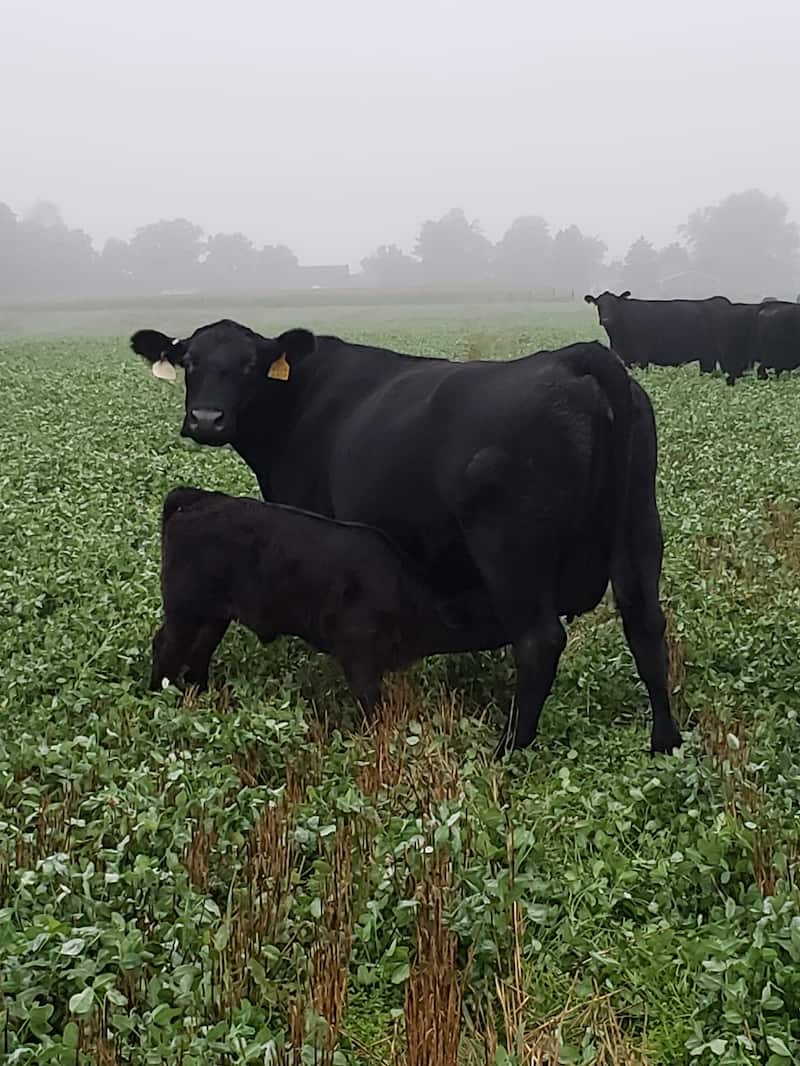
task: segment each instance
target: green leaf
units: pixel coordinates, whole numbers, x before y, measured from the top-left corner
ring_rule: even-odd
[[[783,1040],[779,1037],[767,1035],[766,1041],[770,1051],[777,1055],[790,1059],[792,1058],[792,1054]]]
[[[172,1020],[173,1010],[168,1004],[162,1003],[157,1006],[153,1011],[151,1016],[153,1024],[162,1027],[168,1026]]]
[[[85,940],[81,938],[74,938],[64,942],[61,946],[59,953],[64,956],[75,957],[81,954],[85,946]]]
[[[86,1015],[91,1011],[94,1001],[94,989],[90,986],[88,986],[81,991],[75,994],[69,999],[69,1008],[70,1012],[81,1016]]]
[[[392,971],[390,979],[393,984],[400,984],[404,982],[408,979],[410,972],[410,968],[408,963],[403,963]]]
[[[28,1024],[30,1029],[34,1036],[41,1037],[47,1034],[50,1030],[49,1019],[53,1014],[54,1008],[52,1004],[36,1004],[30,1007],[28,1014]]]

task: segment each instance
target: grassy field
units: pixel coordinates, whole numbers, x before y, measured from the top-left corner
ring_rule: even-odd
[[[230,633],[216,659],[216,688],[197,700],[144,692],[151,634],[158,621],[158,521],[163,494],[177,482],[255,493],[255,480],[231,452],[197,448],[179,438],[181,389],[155,381],[118,338],[10,340],[0,344],[2,415],[0,504],[0,1061],[6,1063],[358,1064],[365,1066],[746,1063],[780,1066],[800,1060],[800,853],[798,846],[800,663],[800,380],[744,381],[732,389],[689,368],[653,370],[640,375],[657,408],[661,449],[659,497],[667,541],[663,595],[670,622],[671,684],[687,742],[676,758],[649,758],[647,701],[610,605],[574,623],[536,747],[496,766],[489,758],[512,691],[513,670],[503,653],[432,660],[394,683],[383,716],[370,731],[357,720],[335,666],[288,640],[265,650],[244,631]],[[243,320],[269,329],[304,323],[426,354],[508,356],[598,334],[589,309],[430,307],[411,309],[254,309]],[[144,319],[131,309],[116,327],[190,328],[187,312]]]

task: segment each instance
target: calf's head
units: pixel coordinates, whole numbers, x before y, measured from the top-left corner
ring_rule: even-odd
[[[605,291],[596,297],[589,294],[584,295],[585,302],[596,306],[599,322],[607,331],[614,326],[619,302],[630,297],[630,291],[626,290],[618,295]]]
[[[270,391],[285,388],[290,378],[294,362],[315,349],[315,335],[304,329],[289,330],[276,338],[266,338],[235,322],[224,320],[200,328],[187,338],[173,338],[155,330],[140,330],[131,337],[131,348],[151,365],[156,376],[175,379],[175,366],[184,369],[185,395],[185,413],[181,434],[203,444],[217,446],[233,442],[254,407],[269,401]]]

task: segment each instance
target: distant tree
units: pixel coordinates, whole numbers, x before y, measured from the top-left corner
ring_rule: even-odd
[[[413,253],[421,260],[423,277],[426,281],[439,284],[476,283],[486,280],[489,276],[492,246],[482,232],[477,222],[469,222],[461,209],[453,208],[438,220],[428,220],[423,224]]]
[[[547,222],[539,216],[524,216],[516,218],[495,247],[494,254],[495,279],[504,283],[533,287],[546,284],[551,253],[552,243]]]
[[[16,215],[6,203],[0,203],[0,302],[11,299],[18,295],[17,288],[15,284],[17,272],[16,262],[18,255],[17,229],[18,225]]]
[[[79,229],[71,229],[63,222],[60,211],[54,204],[44,201],[35,205],[23,220],[18,222],[13,233],[14,252],[13,257],[14,276],[10,287],[13,294],[26,299],[63,298],[89,295],[98,288],[98,258],[88,234]]]
[[[258,284],[258,252],[250,240],[241,233],[237,232],[229,234],[221,233],[209,237],[206,242],[205,253],[199,274],[203,288],[210,291],[221,290],[245,290]]]
[[[269,245],[258,249],[241,233],[217,234],[204,241],[201,228],[182,218],[142,226],[129,242],[116,238],[109,238],[98,255],[87,233],[66,226],[57,205],[41,200],[20,221],[7,205],[0,203],[0,300],[61,298],[90,295],[116,295],[198,287],[219,291],[275,288],[296,282],[297,258],[285,245]]]
[[[583,235],[577,226],[573,225],[558,232],[553,241],[551,264],[551,282],[554,288],[563,293],[582,294],[590,290],[595,282],[602,274],[606,245],[598,238]]]
[[[598,288],[608,289],[609,291],[616,292],[621,291],[625,287],[623,282],[624,266],[624,261],[620,259],[615,259],[603,265],[598,275],[597,282]]]
[[[163,220],[139,228],[129,243],[130,268],[137,288],[141,291],[157,292],[172,289],[194,288],[198,283],[200,257],[203,250],[202,229],[184,218]]]
[[[659,281],[686,272],[691,268],[691,260],[688,250],[681,244],[674,242],[659,250],[658,258]]]
[[[624,287],[631,290],[635,295],[645,297],[654,295],[657,289],[660,273],[659,256],[653,244],[641,236],[631,245],[624,261],[622,279]]]
[[[788,220],[788,206],[779,196],[771,197],[756,188],[729,196],[718,204],[694,211],[681,229],[692,250],[696,268],[718,279],[721,293],[731,296],[752,296],[772,291],[785,294],[790,291],[798,269],[798,252],[800,248],[800,231],[797,224]]]
[[[295,283],[297,279],[298,261],[294,252],[285,245],[266,245],[257,252],[256,272],[259,285],[265,288],[279,288],[289,286]]]
[[[131,267],[131,260],[129,243],[119,238],[110,238],[106,241],[99,258],[99,270],[100,288],[104,293],[113,294],[123,294],[132,290],[134,286],[134,279]]]
[[[17,219],[15,213],[7,204],[0,202],[0,234],[5,235],[14,230],[17,224]]]
[[[360,261],[365,282],[370,285],[381,288],[401,287],[412,284],[418,279],[419,269],[418,261],[404,253],[396,244],[383,245],[378,247],[374,253]]]
[[[42,200],[38,200],[33,206],[25,215],[23,221],[37,226],[43,228],[48,228],[65,227],[60,209],[56,204],[50,201]]]

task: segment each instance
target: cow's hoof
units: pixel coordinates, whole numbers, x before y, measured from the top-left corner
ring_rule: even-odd
[[[653,732],[651,740],[651,754],[671,754],[676,750],[682,746],[682,738],[677,725],[673,720],[667,727]]]

